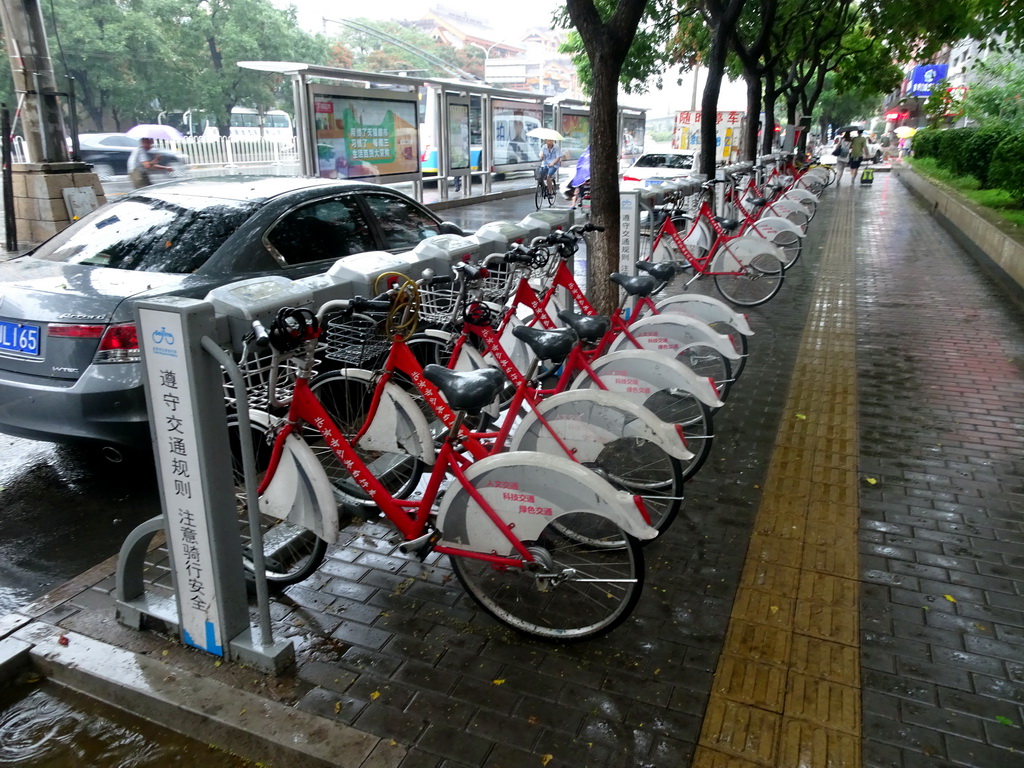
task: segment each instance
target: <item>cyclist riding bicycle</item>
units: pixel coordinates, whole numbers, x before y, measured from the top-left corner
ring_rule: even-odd
[[[555,148],[553,139],[547,139],[545,145],[542,149],[541,162],[540,166],[547,189],[549,195],[554,194],[554,179],[562,159],[562,155],[560,150]]]

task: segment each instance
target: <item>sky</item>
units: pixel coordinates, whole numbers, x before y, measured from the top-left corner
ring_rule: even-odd
[[[563,0],[514,0],[502,3],[490,3],[483,0],[385,0],[381,2],[355,2],[348,0],[329,5],[320,0],[272,0],[279,7],[296,6],[300,26],[311,32],[324,32],[323,18],[365,18],[387,20],[412,20],[422,18],[429,8],[442,7],[480,19],[480,8],[487,8],[483,18],[494,28],[508,33],[505,42],[514,41],[517,32],[537,26],[549,26],[553,12],[564,5]],[[621,95],[619,101],[622,106],[649,109],[648,118],[670,115],[679,110],[689,110],[693,101],[693,80],[691,75],[685,75],[682,86],[675,85],[677,73],[670,73],[664,78],[667,87],[661,91],[653,89],[648,95]],[[724,111],[745,109],[745,92],[742,86],[724,84],[718,107]],[[699,109],[704,80],[703,76],[698,80],[697,103]],[[337,24],[327,23],[327,34],[336,34],[341,27]]]
[[[385,0],[381,2],[353,2],[349,0],[329,5],[320,0],[273,0],[276,6],[296,5],[300,26],[312,32],[323,32],[322,18],[365,18],[385,20],[415,20],[423,17],[429,8],[442,7],[479,18],[482,6],[487,9],[482,18],[495,27],[512,32],[534,26],[548,25],[553,11],[565,4],[557,0],[516,0],[505,4],[488,3],[477,0],[445,0],[438,2],[419,0]],[[328,24],[328,32],[336,31],[337,25]]]

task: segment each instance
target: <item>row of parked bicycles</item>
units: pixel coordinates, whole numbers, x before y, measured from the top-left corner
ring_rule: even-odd
[[[246,478],[236,465],[241,510],[246,485],[258,498],[261,527],[242,526],[247,569],[279,587],[300,582],[316,571],[339,532],[339,510],[390,521],[401,537],[400,551],[414,558],[446,554],[461,585],[487,612],[514,629],[552,640],[578,640],[606,633],[627,618],[643,591],[643,546],[669,528],[684,503],[684,485],[705,463],[714,439],[713,421],[745,367],[751,327],[739,309],[765,302],[778,292],[786,270],[796,262],[821,189],[814,171],[786,174],[777,159],[758,168],[731,167],[717,179],[680,188],[651,206],[645,248],[636,275],[612,274],[623,299],[611,316],[598,315],[574,277],[572,265],[584,236],[601,228],[588,224],[572,226],[453,267],[450,274],[384,272],[375,280],[374,297],[331,300],[316,309],[284,307],[266,327],[257,321],[245,341],[240,368],[265,375],[245,396],[230,391],[232,450],[257,476]],[[685,288],[710,276],[724,300]],[[735,216],[717,216],[710,205],[714,196],[731,204]]]

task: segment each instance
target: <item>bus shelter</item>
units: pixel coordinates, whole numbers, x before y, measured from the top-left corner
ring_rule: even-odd
[[[565,136],[561,147],[572,164],[589,145],[589,103],[550,99],[544,95],[491,87],[484,83],[372,73],[294,62],[252,61],[238,63],[242,67],[291,77],[296,115],[296,146],[302,175],[366,180],[387,183],[412,182],[414,197],[422,201],[424,180],[455,178],[457,194],[471,197],[474,174],[481,176],[484,194],[490,193],[492,175],[531,170],[540,161],[542,140],[529,134],[537,128],[553,128]],[[620,107],[619,135],[632,137],[621,148],[625,157],[643,150],[644,111]],[[448,183],[439,183],[440,199],[449,198]]]

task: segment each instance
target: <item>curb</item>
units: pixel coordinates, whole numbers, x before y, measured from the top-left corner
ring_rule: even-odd
[[[39,620],[26,623],[0,642],[0,682],[30,668],[55,683],[165,727],[181,735],[250,760],[259,765],[299,765],[326,768],[342,765],[352,768],[396,768],[406,756],[408,749],[394,741],[382,739],[351,727],[226,684],[175,663],[131,652]],[[5,625],[14,620],[4,617]]]

